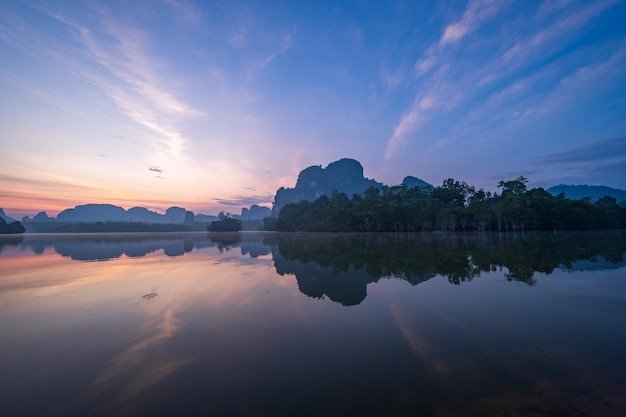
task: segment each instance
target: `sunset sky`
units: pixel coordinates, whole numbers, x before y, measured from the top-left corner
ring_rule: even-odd
[[[278,186],[292,187],[300,170],[312,165],[325,165],[344,156],[362,162],[367,177],[394,185],[410,174],[438,186],[448,176],[494,191],[499,180],[525,175],[531,187],[564,184],[587,184],[626,187],[626,0],[477,1],[207,1],[163,0],[135,1],[0,1],[0,207],[16,219],[45,210],[50,215],[79,204],[102,202],[130,208],[139,205],[161,212],[174,204],[207,215],[257,204],[270,206]]]

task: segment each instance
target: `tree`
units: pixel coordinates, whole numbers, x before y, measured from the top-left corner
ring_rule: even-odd
[[[526,191],[526,183],[529,181],[523,176],[519,176],[517,179],[508,181],[500,181],[498,184],[498,188],[503,188],[502,195],[504,198],[508,195],[523,195]]]

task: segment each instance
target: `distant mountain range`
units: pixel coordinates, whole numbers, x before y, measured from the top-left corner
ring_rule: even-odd
[[[626,191],[624,190],[603,186],[579,185],[559,185],[548,188],[546,191],[555,196],[557,196],[562,193],[567,198],[573,200],[588,198],[593,202],[605,196],[609,196],[615,198],[618,203],[626,203]]]
[[[253,204],[250,208],[243,208],[240,214],[232,217],[245,221],[258,221],[271,215],[276,216],[286,204],[302,201],[313,201],[324,195],[330,196],[334,190],[345,193],[350,197],[354,194],[361,194],[370,187],[381,189],[383,184],[373,179],[365,178],[363,174],[363,167],[359,161],[347,157],[328,164],[325,169],[320,165],[308,167],[300,172],[293,188],[280,187],[274,196],[273,210]],[[45,224],[51,222],[73,223],[80,222],[127,222],[157,224],[178,224],[209,223],[218,219],[217,216],[200,214],[196,214],[181,207],[169,207],[163,215],[143,207],[134,207],[127,210],[121,207],[109,204],[86,204],[63,210],[56,218],[50,217],[43,211],[32,217],[24,217],[22,221],[28,229],[28,224]],[[569,199],[577,199],[590,198],[593,202],[606,195],[616,199],[619,203],[626,204],[626,191],[604,186],[574,185],[557,185],[546,190],[556,196],[562,193]],[[410,188],[418,187],[427,190],[432,190],[434,186],[414,176],[406,176],[401,183]],[[0,207],[0,217],[9,223],[17,220],[7,215]]]
[[[121,207],[110,204],[86,204],[63,210],[56,218],[48,216],[46,212],[41,212],[31,218],[27,216],[21,219],[23,223],[45,223],[54,222],[61,223],[94,222],[125,222],[159,224],[178,224],[207,223],[218,220],[218,216],[201,214],[196,214],[181,207],[169,207],[163,215],[142,207],[134,207],[127,210]],[[240,215],[233,215],[233,217],[243,220],[260,220],[272,214],[270,208],[253,205],[249,208],[243,208]],[[15,221],[0,208],[0,217],[9,222]]]
[[[164,215],[149,210],[143,207],[136,207],[126,210],[124,208],[108,204],[86,204],[67,209],[59,213],[56,220],[60,222],[85,222],[104,221],[127,222],[158,223],[165,223],[176,224],[193,222],[194,214],[180,207],[169,207]]]
[[[355,194],[361,194],[370,187],[381,189],[383,184],[372,179],[365,178],[363,174],[363,168],[359,161],[348,158],[344,158],[329,164],[325,169],[320,166],[311,166],[301,171],[294,188],[286,188],[282,187],[277,190],[274,200],[272,215],[277,216],[281,209],[287,204],[302,201],[313,201],[324,195],[329,196],[334,190],[345,193],[350,197]],[[409,188],[418,187],[432,189],[433,186],[416,177],[408,176],[403,181]]]

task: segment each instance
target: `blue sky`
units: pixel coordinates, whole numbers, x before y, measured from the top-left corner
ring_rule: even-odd
[[[530,187],[582,183],[626,188],[626,1],[608,0],[385,2],[202,1],[160,0],[129,2],[103,1],[0,1],[0,205],[10,214],[21,215],[46,210],[51,214],[80,203],[107,202],[129,208],[138,204],[160,211],[175,204],[204,214],[226,209],[234,211],[254,203],[269,205],[278,186],[293,186],[299,171],[310,165],[325,165],[344,156],[358,159],[364,166],[366,176],[388,184],[397,184],[408,174],[438,185],[448,176],[494,191],[499,180],[527,175]]]

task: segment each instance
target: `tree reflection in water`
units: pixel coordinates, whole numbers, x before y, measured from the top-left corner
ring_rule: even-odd
[[[214,247],[220,252],[227,252],[239,247],[242,255],[255,257],[272,254],[277,274],[295,276],[301,293],[314,298],[327,298],[347,306],[360,304],[366,297],[368,284],[390,277],[403,280],[416,285],[437,276],[442,276],[455,285],[471,281],[485,272],[503,270],[507,280],[535,284],[535,273],[551,274],[556,268],[582,268],[580,261],[586,261],[584,268],[606,269],[623,267],[626,263],[626,231],[600,231],[575,233],[477,234],[430,233],[426,234],[330,234],[290,233],[217,233],[62,235],[30,236],[17,240],[5,239],[0,246],[16,246],[39,254],[49,247],[61,255],[76,260],[108,260],[122,256],[141,257],[162,249],[167,256],[180,256],[193,250]]]

